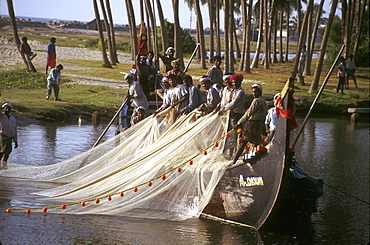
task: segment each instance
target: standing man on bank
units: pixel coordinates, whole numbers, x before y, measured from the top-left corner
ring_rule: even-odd
[[[17,131],[17,126],[16,119],[11,115],[10,114],[12,107],[13,106],[9,103],[4,103],[2,106],[2,111],[0,114],[0,156],[1,162],[0,169],[7,169],[7,161],[11,152],[12,152],[12,143],[14,140],[15,146],[14,144],[14,148],[18,148]]]
[[[47,55],[46,70],[45,74],[48,74],[48,68],[50,65],[50,69],[52,69],[56,67],[56,50],[55,46],[56,38],[52,37],[50,40],[50,42],[47,47]]]
[[[61,70],[63,70],[63,65],[60,64],[56,66],[58,67],[52,69],[47,79],[48,83],[47,88],[47,93],[46,100],[49,100],[50,97],[53,89],[54,89],[54,99],[55,101],[59,101],[59,85],[61,77]]]

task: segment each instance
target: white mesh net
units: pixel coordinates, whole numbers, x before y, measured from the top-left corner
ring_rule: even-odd
[[[8,169],[0,172],[0,176],[31,179],[26,181],[35,186],[40,181],[51,183],[56,187],[37,190],[33,195],[35,201],[24,203],[13,201],[10,208],[17,209],[21,203],[22,209],[26,206],[39,212],[48,203],[53,203],[48,206],[48,212],[59,213],[125,215],[128,211],[131,216],[146,217],[148,209],[162,211],[158,217],[149,218],[181,219],[198,216],[210,200],[214,189],[223,175],[230,160],[228,157],[230,145],[236,142],[224,137],[228,126],[228,115],[222,116],[213,113],[200,118],[195,111],[174,121],[176,109],[168,109],[155,117],[151,116],[113,138],[99,145],[93,149],[71,159],[52,165],[35,167],[9,163]],[[59,208],[61,204],[67,204],[67,209]],[[85,202],[86,206],[82,206],[81,202]],[[99,204],[95,203],[98,198]],[[219,145],[215,146],[216,141]]]

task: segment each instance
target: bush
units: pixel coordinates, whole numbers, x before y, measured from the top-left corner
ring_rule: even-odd
[[[131,45],[128,43],[122,42],[118,42],[117,44],[116,42],[116,48],[118,52],[118,50],[121,51],[131,53]]]
[[[25,71],[8,71],[6,72],[0,72],[0,87],[3,89],[27,89],[42,88],[46,88],[47,86],[47,75],[35,72],[36,73],[33,73]]]
[[[99,39],[97,38],[95,39],[90,39],[86,40],[85,47],[90,48],[98,48]]]

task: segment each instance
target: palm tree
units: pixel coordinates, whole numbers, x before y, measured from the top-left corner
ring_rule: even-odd
[[[210,29],[210,45],[209,49],[210,49],[209,63],[213,63],[214,53],[214,15],[215,17],[214,13],[215,7],[212,0],[208,0],[208,9],[209,13]]]
[[[115,38],[114,24],[112,15],[111,11],[110,2],[109,0],[106,0],[106,4],[107,12],[109,20],[110,24],[111,22],[110,29],[112,39],[111,40],[112,44],[112,48],[110,51],[111,58],[113,59],[113,63],[119,63],[117,55],[116,41]]]
[[[311,75],[311,69],[310,69],[312,61],[312,57],[314,49],[318,27],[320,23],[321,15],[326,12],[324,11],[323,10],[324,1],[326,0],[321,0],[319,5],[315,4],[314,7],[314,13],[316,9],[316,15],[315,20],[314,29],[312,33],[312,37],[310,42],[307,46],[309,47],[308,51],[308,55],[306,63],[305,71],[305,75]]]
[[[103,67],[112,68],[111,64],[109,62],[107,55],[105,44],[104,37],[101,24],[99,11],[98,8],[97,1],[95,0],[93,0],[93,3],[95,15],[97,27],[98,27],[99,37],[101,43],[101,47],[103,62]]]
[[[258,5],[259,9],[259,17],[260,15],[259,22],[259,31],[255,55],[252,62],[251,67],[252,68],[258,68],[258,62],[261,48],[263,36],[263,32],[264,20],[265,16],[264,15],[264,4],[260,1],[257,2],[255,6]]]
[[[30,67],[24,55],[21,53],[20,48],[21,43],[19,38],[17,28],[15,14],[12,0],[7,0],[8,11],[11,23],[13,34],[14,39],[16,43],[17,49],[21,56],[28,70],[33,72],[37,72],[31,61],[30,62]]]
[[[205,48],[205,44],[204,33],[202,16],[200,8],[199,0],[195,0],[195,6],[197,21],[197,30],[199,31],[200,41],[200,53],[201,67],[202,69],[206,69],[205,55],[206,51]]]
[[[184,68],[183,61],[183,52],[181,34],[182,30],[180,25],[179,14],[179,0],[172,0],[173,11],[174,17],[174,44],[176,52],[176,57],[181,59],[182,69]]]
[[[125,0],[126,2],[126,7],[128,18],[130,30],[131,49],[132,50],[131,55],[132,60],[135,60],[137,52],[138,41],[137,40],[137,31],[136,26],[135,15],[133,9],[132,1],[130,0]]]
[[[167,49],[168,45],[168,40],[167,31],[165,25],[165,21],[161,4],[160,0],[156,0],[156,2],[158,13],[158,17],[160,21],[161,30],[162,44],[162,52],[163,52]]]
[[[224,44],[225,48],[224,55],[225,73],[230,73],[230,64],[229,47],[230,49],[229,42],[229,34],[228,36],[229,30],[229,19],[228,15],[229,11],[229,0],[225,0],[223,1],[224,13]]]
[[[264,7],[264,17],[265,15],[264,22],[264,67],[265,69],[269,69],[270,61],[270,51],[269,40],[267,39],[269,36],[269,22],[267,14],[268,12],[268,4],[267,0],[262,0]],[[272,0],[273,2],[276,0]]]
[[[110,26],[114,23],[109,23],[108,18],[106,11],[105,5],[103,1],[104,0],[100,0],[101,9],[103,14],[104,22],[107,35],[108,39],[108,45],[110,56],[111,63],[112,65],[116,65],[112,56],[113,44],[111,34],[111,28]]]
[[[329,15],[328,22],[326,26],[323,38],[320,49],[320,51],[317,62],[313,79],[309,92],[313,92],[317,91],[318,87],[319,80],[321,73],[324,58],[330,30],[335,14],[338,2],[338,0],[332,0],[332,3]]]
[[[363,22],[364,18],[363,18],[366,6],[367,6],[367,0],[364,0],[362,6],[361,5],[361,1],[359,1],[358,6],[358,12],[360,13],[357,19],[359,19],[355,22],[357,23],[356,34],[353,51],[352,54],[353,52],[354,57],[356,57],[360,41],[360,35],[362,30]]]

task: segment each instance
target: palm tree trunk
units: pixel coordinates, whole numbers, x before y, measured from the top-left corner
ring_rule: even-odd
[[[109,20],[110,24],[111,22],[110,29],[111,34],[112,40],[111,38],[112,46],[112,50],[110,50],[111,57],[113,60],[113,62],[114,64],[119,63],[117,55],[116,41],[115,38],[114,24],[112,15],[111,11],[110,2],[109,0],[106,0],[106,4],[107,12]]]
[[[306,35],[307,35],[306,41],[307,53],[310,54],[311,52],[311,43],[310,43],[312,39],[312,31],[313,13],[313,8],[310,12],[310,14],[308,20],[308,26]],[[310,64],[312,64],[306,61],[310,58],[308,56],[306,59],[305,67],[303,75],[305,76],[309,76],[311,75]]]
[[[309,92],[313,92],[317,91],[323,63],[327,45],[330,29],[333,21],[337,6],[338,2],[338,0],[332,0],[332,3],[329,16],[328,18],[328,22],[326,26],[324,34],[322,44],[321,42],[320,52],[318,58],[314,75]]]
[[[261,48],[262,44],[263,34],[264,16],[264,3],[263,5],[261,1],[260,4],[260,14],[259,31],[257,43],[255,55],[252,62],[251,67],[252,68],[258,68],[258,62]]]
[[[220,24],[219,26],[220,20],[220,11],[219,0],[216,0],[215,13],[215,21],[216,39],[216,54],[220,56],[221,56],[221,41]]]
[[[286,24],[287,22],[286,31],[286,45],[285,56],[284,61],[287,62],[288,62],[289,48],[289,40],[290,32],[289,27],[290,29],[289,24],[289,20],[290,16],[289,11],[290,11],[289,9],[289,5],[288,8],[286,12]]]
[[[242,46],[242,54],[241,59],[239,63],[239,67],[238,69],[239,71],[243,71],[244,66],[246,57],[245,56],[246,49],[247,43],[246,38],[247,40],[247,20],[246,15],[247,17],[246,10],[246,5],[247,5],[246,1],[241,1],[241,9],[242,17],[241,15],[242,27],[242,31],[243,35],[242,40],[243,45]]]
[[[247,43],[246,47],[245,54],[243,54],[245,58],[244,71],[248,73],[251,73],[250,66],[250,53],[251,29],[252,31],[251,22],[252,16],[253,0],[250,0],[247,8],[246,25],[247,26],[246,33],[246,43]]]
[[[126,7],[128,18],[130,30],[130,35],[131,47],[132,53],[131,51],[131,56],[132,60],[136,60],[137,48],[138,44],[137,37],[137,31],[136,26],[135,15],[133,9],[132,1],[130,0],[125,0],[126,2]]]
[[[317,32],[320,21],[321,16],[324,3],[325,0],[321,0],[317,11],[315,23],[314,28],[312,35],[311,43],[308,46],[310,45],[310,51],[308,54],[307,60],[306,69],[311,67],[313,53],[315,46]],[[311,75],[311,70],[310,73],[309,75]]]
[[[101,9],[103,14],[104,22],[105,27],[108,39],[108,45],[110,56],[110,62],[112,65],[116,65],[112,56],[112,49],[113,49],[112,45],[111,30],[110,25],[111,27],[111,23],[108,22],[108,19],[104,2],[102,1],[104,0],[100,0]]]
[[[145,0],[145,4],[147,11],[148,16],[150,21],[150,26],[151,26],[150,30],[148,27],[148,36],[150,36],[149,33],[152,32],[153,42],[149,42],[149,40],[148,39],[149,44],[154,43],[154,42],[156,39],[156,27],[155,20],[152,7],[151,8],[150,0]],[[149,50],[152,50],[152,45],[149,45]],[[154,46],[156,46],[155,43]]]
[[[24,55],[21,53],[20,48],[21,43],[19,38],[17,28],[15,15],[14,8],[12,0],[7,0],[8,12],[10,19],[11,24],[13,33],[13,35],[17,48],[17,49],[21,56],[28,70],[33,72],[37,72],[31,61],[30,62],[30,67]]]
[[[229,0],[225,0],[223,1],[224,7],[224,44],[225,48],[224,55],[225,73],[230,73],[230,66],[229,41],[229,17],[227,13],[229,13]]]
[[[233,35],[234,37],[234,29],[235,25],[234,20],[234,15],[233,6],[234,8],[233,2],[234,4],[233,0],[229,0],[228,2],[229,4],[229,16],[228,14],[229,20],[229,28],[228,32],[229,44],[229,65],[230,73],[234,73],[234,66],[235,62],[234,47],[233,49],[234,40]]]
[[[111,64],[109,62],[107,55],[105,44],[104,37],[101,24],[99,11],[98,8],[97,1],[95,0],[93,0],[94,9],[97,26],[98,27],[99,37],[101,43],[101,47],[103,62],[103,67],[112,68]]]
[[[165,27],[165,21],[161,4],[160,0],[156,0],[156,2],[158,13],[158,17],[160,21],[161,30],[162,44],[162,52],[165,52],[168,46],[168,40],[167,31]]]
[[[269,54],[270,48],[268,47],[270,47],[269,43],[270,43],[268,39],[269,35],[269,22],[267,14],[268,12],[268,4],[267,0],[263,0],[264,10],[265,14],[264,12],[265,19],[264,17],[264,54],[264,67],[265,69],[269,69],[270,63],[270,52]],[[273,1],[274,3],[274,0]]]
[[[282,63],[284,62],[283,53],[283,23],[284,17],[282,9],[280,12],[280,16],[279,31],[279,61],[277,62]],[[288,26],[288,23],[285,25]]]
[[[182,30],[180,25],[179,16],[179,0],[172,0],[173,9],[174,17],[174,40],[176,53],[176,57],[181,59],[181,66],[182,70],[184,69],[183,58],[183,52],[181,34]]]
[[[235,40],[236,55],[237,56],[235,57],[240,59],[241,57],[241,53],[239,45],[238,40],[236,29],[235,23],[233,27],[233,32]]]
[[[209,45],[210,45],[209,49],[210,49],[209,63],[213,63],[214,53],[214,9],[213,2],[212,0],[208,0],[209,19],[210,21],[210,41]]]
[[[200,38],[200,47],[201,67],[202,69],[206,69],[205,52],[206,54],[205,46],[204,31],[203,27],[203,23],[202,16],[200,8],[199,0],[195,0],[196,15],[197,19],[198,27]]]
[[[367,6],[367,0],[364,0],[361,8],[361,1],[359,1],[360,13],[360,15],[358,21],[357,31],[354,45],[353,52],[352,52],[355,58],[356,56],[358,51],[360,40],[360,36],[363,24],[363,18],[366,6]]]

